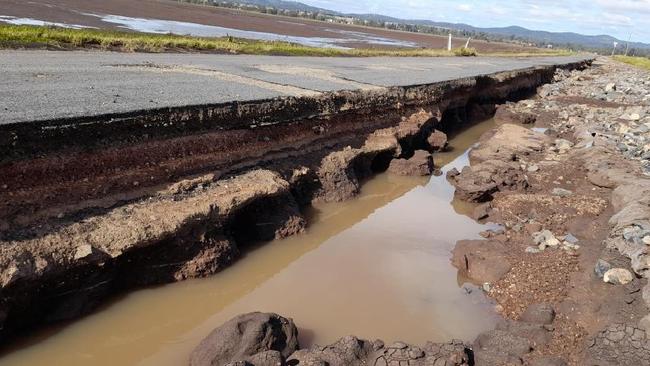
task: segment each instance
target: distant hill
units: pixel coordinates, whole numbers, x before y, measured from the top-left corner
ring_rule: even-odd
[[[295,11],[316,12],[321,12],[331,14],[339,15],[340,13],[333,11],[321,8],[315,7],[299,2],[295,1],[275,0],[233,0],[232,2],[244,4],[249,4],[261,6],[266,6],[273,7],[279,9],[291,10]]]
[[[327,9],[311,6],[297,1],[275,0],[233,0],[233,2],[261,6],[266,6],[281,9],[350,17],[380,23],[407,24],[425,26],[490,36],[489,38],[529,42],[539,45],[550,44],[556,46],[598,50],[611,49],[615,41],[622,46],[627,42],[608,35],[585,35],[572,32],[552,32],[528,29],[523,27],[517,26],[486,28],[472,26],[467,24],[440,22],[429,20],[403,19],[376,14],[346,14]],[[650,44],[637,42],[631,42],[629,45],[630,49],[637,49],[650,52]]]
[[[482,28],[460,23],[448,23],[428,21],[421,21],[425,24],[436,26],[498,35],[533,41],[537,43],[546,43],[560,45],[567,45],[571,44],[580,45],[589,48],[611,48],[614,42],[618,42],[620,46],[627,42],[608,35],[585,35],[572,32],[552,32],[536,30],[532,30],[518,26],[513,26],[497,28]],[[629,46],[631,48],[650,49],[650,44],[635,42],[631,42]]]

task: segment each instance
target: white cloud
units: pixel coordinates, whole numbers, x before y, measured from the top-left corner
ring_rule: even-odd
[[[596,3],[609,11],[619,13],[641,12],[642,13],[650,14],[650,0],[596,0]]]
[[[309,4],[343,12],[358,13],[374,12],[385,15],[408,19],[425,19],[466,23],[479,27],[504,27],[514,25],[540,30],[559,32],[568,31],[591,35],[609,34],[620,39],[627,39],[632,32],[632,40],[650,43],[650,0],[495,0],[491,1],[479,0],[357,0],[352,2],[344,0],[298,0]]]

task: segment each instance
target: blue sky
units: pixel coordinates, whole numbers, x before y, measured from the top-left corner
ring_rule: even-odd
[[[521,0],[497,1],[477,0],[462,0],[448,1],[424,0],[302,0],[303,3],[343,12],[366,13],[377,13],[401,18],[424,19],[452,22],[461,22],[484,27],[497,27],[517,25],[532,29],[555,31],[570,31],[585,34],[608,34],[627,41],[631,32],[632,40],[650,43],[650,0],[549,0],[543,1]]]

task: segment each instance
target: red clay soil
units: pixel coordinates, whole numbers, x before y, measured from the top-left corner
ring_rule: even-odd
[[[109,1],[97,0],[36,0],[27,2],[22,0],[3,0],[0,9],[0,15],[30,18],[52,22],[73,24],[112,29],[120,29],[118,25],[104,22],[99,18],[85,13],[180,21],[245,30],[280,34],[293,36],[339,38],[347,37],[340,31],[355,32],[362,32],[369,35],[416,43],[422,47],[435,48],[444,48],[447,44],[446,37],[357,26],[334,24],[298,18],[293,18],[207,6],[163,0],[113,0]],[[534,49],[512,44],[495,42],[473,41],[472,46],[483,52],[514,52]],[[364,42],[357,44],[345,44],[354,47],[369,47]],[[454,45],[464,44],[465,39],[454,39]],[[346,36],[356,38],[350,34]]]

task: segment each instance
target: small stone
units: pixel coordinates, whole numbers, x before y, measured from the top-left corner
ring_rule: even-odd
[[[534,254],[540,253],[542,251],[539,248],[530,246],[525,249],[526,254],[527,253]]]
[[[617,285],[624,285],[629,283],[633,280],[633,276],[631,272],[625,269],[621,268],[614,268],[609,270],[604,274],[603,278],[604,282],[605,282]]]
[[[502,225],[494,225],[487,230],[487,231],[495,235],[497,235],[505,233],[505,227]]]
[[[557,187],[552,190],[552,195],[561,197],[565,197],[569,196],[573,194],[573,192],[569,190]]]
[[[547,247],[555,247],[560,245],[560,241],[553,235],[553,233],[548,230],[542,230],[544,231],[537,232],[533,234],[533,239],[534,243],[538,245],[541,250],[545,249]]]
[[[578,242],[580,240],[575,237],[575,236],[570,233],[568,233],[564,236],[563,240],[572,244],[574,244]]]
[[[577,250],[581,247],[579,245],[573,244],[569,242],[565,241],[562,243],[563,249],[568,250]]]
[[[556,139],[554,143],[556,148],[559,152],[565,152],[570,149],[573,145],[573,143],[565,139]]]
[[[638,226],[634,225],[624,228],[623,233],[622,235],[625,240],[629,241],[633,241],[639,234],[641,230]]]
[[[615,83],[608,83],[605,87],[605,92],[609,92],[617,90],[615,89],[617,88]]]
[[[78,260],[86,258],[91,255],[93,250],[92,246],[88,244],[84,244],[77,247],[74,257],[75,260]]]
[[[599,258],[594,268],[594,271],[597,277],[602,279],[603,278],[605,273],[611,269],[611,265],[607,261],[600,259]]]
[[[395,342],[386,348],[399,349],[405,349],[409,346],[408,345],[402,342],[399,341]]]
[[[488,292],[491,290],[491,286],[490,283],[484,283],[482,286],[483,291]]]
[[[646,235],[648,236],[645,236],[642,240],[643,243],[647,245],[650,245],[650,235]]]
[[[533,166],[529,166],[527,169],[528,172],[537,172],[539,170],[539,166],[535,165],[531,165]]]

